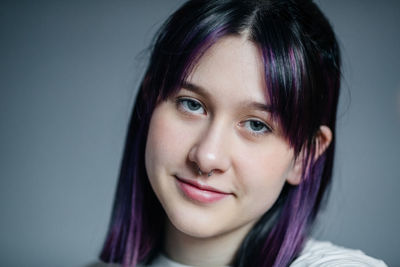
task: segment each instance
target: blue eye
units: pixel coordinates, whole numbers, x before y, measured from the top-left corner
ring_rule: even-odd
[[[203,107],[201,103],[200,102],[193,99],[185,98],[180,98],[182,99],[178,99],[178,104],[180,108],[187,112],[198,114],[202,114],[205,112]]]
[[[258,135],[267,134],[265,133],[271,132],[271,129],[264,123],[258,120],[248,120],[243,123],[244,127],[248,130],[253,134]]]

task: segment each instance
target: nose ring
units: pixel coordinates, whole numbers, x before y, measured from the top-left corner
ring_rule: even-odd
[[[213,170],[212,170],[208,173],[207,174],[208,178],[209,177],[213,175]],[[203,173],[199,167],[198,168],[198,173],[199,175],[203,175]]]

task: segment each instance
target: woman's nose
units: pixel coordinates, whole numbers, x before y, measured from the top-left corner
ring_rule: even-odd
[[[194,163],[199,169],[195,171],[198,173],[221,173],[225,172],[229,169],[230,165],[230,161],[229,138],[227,134],[226,129],[224,129],[223,125],[211,124],[209,128],[205,129],[207,130],[201,134],[191,148],[188,156],[190,161]]]

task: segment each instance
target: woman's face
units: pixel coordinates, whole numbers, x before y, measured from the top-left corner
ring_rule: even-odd
[[[201,58],[188,78],[185,85],[176,94],[158,104],[152,116],[146,146],[145,159],[146,169],[152,188],[159,199],[170,221],[181,233],[194,237],[206,238],[224,234],[247,232],[256,221],[273,205],[286,181],[295,185],[299,181],[294,166],[293,152],[286,140],[282,137],[280,127],[272,121],[267,97],[260,53],[256,45],[241,37],[225,37],[212,46]],[[206,173],[212,172],[211,177]]]

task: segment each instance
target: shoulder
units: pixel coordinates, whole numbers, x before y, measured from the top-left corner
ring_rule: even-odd
[[[311,239],[306,242],[305,246],[299,256],[289,267],[322,266],[326,267],[333,266],[362,266],[366,267],[368,266],[381,267],[388,266],[382,261],[365,255],[362,251],[350,249],[334,245],[329,242],[322,242]]]

